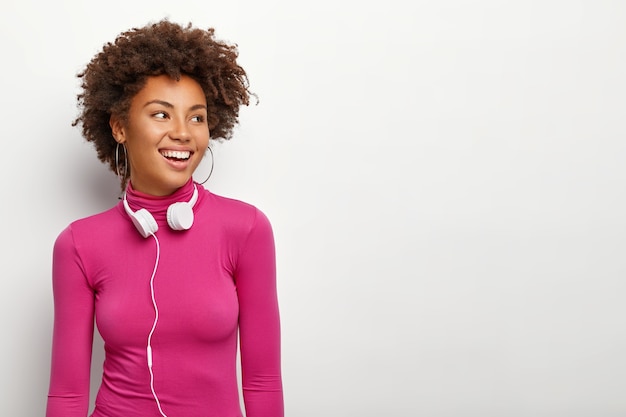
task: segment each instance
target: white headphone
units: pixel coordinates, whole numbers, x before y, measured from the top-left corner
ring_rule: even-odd
[[[194,220],[193,207],[198,199],[198,190],[194,183],[194,192],[189,202],[177,202],[172,204],[168,207],[166,216],[169,227],[174,230],[187,230],[191,228]],[[156,233],[158,229],[156,221],[150,212],[146,209],[142,208],[134,212],[129,207],[125,192],[123,198],[123,204],[126,212],[139,232],[145,238]]]

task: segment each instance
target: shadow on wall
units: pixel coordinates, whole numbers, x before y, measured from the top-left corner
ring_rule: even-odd
[[[109,170],[108,166],[99,161],[95,150],[91,144],[85,142],[81,154],[81,162],[73,165],[73,169],[72,182],[76,188],[77,193],[80,197],[83,208],[93,211],[89,214],[94,214],[108,209],[116,204],[121,196],[121,191],[119,179],[115,173]]]

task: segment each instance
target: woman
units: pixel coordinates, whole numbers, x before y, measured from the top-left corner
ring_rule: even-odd
[[[247,417],[279,417],[283,415],[279,317],[276,290],[274,244],[271,226],[262,212],[248,204],[212,194],[191,178],[204,155],[210,139],[230,139],[240,106],[250,102],[246,73],[236,62],[237,48],[214,39],[214,31],[180,26],[166,20],[122,33],[94,57],[81,74],[80,114],[74,124],[81,124],[84,137],[94,143],[99,158],[120,176],[124,192],[122,201],[108,211],[71,223],[56,239],[53,255],[53,283],[55,312],[50,385],[46,417],[84,417],[88,414],[90,370],[94,320],[105,343],[105,362],[93,417],[203,416],[241,416],[236,370],[237,346],[239,336],[244,403]]]

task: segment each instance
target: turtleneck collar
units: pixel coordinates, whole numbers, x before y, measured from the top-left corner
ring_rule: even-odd
[[[159,224],[166,222],[167,210],[170,205],[177,202],[188,202],[192,197],[194,189],[194,182],[191,177],[188,182],[173,193],[166,196],[155,196],[143,193],[134,189],[129,180],[126,190],[126,198],[130,208],[134,211],[144,208],[149,211]],[[198,184],[195,184],[199,192],[202,186]]]

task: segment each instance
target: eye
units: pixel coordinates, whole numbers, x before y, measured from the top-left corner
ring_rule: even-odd
[[[169,116],[168,115],[166,112],[160,111],[152,114],[152,117],[159,119],[165,119]]]
[[[193,122],[202,123],[207,119],[204,116],[200,115],[196,115],[197,116],[193,116],[191,119]]]

